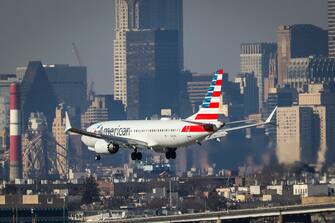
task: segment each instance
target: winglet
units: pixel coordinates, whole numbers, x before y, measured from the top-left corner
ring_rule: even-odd
[[[276,111],[278,106],[277,105],[266,120],[265,123],[270,123],[272,118],[273,118],[274,115]]]
[[[65,112],[66,120],[65,133],[66,133],[72,128],[69,117],[67,112]]]

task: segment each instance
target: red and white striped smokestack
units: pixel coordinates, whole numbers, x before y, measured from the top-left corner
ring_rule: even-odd
[[[10,173],[9,175],[10,181],[14,181],[17,178],[21,178],[22,176],[22,166],[21,143],[21,112],[20,105],[19,88],[17,84],[13,82],[10,86]]]

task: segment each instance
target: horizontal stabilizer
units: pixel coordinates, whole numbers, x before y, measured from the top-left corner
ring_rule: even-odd
[[[237,130],[250,128],[253,127],[261,126],[269,124],[271,124],[271,121],[277,109],[277,107],[274,108],[274,109],[265,121],[258,123],[252,124],[248,124],[240,126],[235,127],[223,128],[214,133],[206,138],[205,140],[209,140],[218,138],[223,137],[229,132]]]

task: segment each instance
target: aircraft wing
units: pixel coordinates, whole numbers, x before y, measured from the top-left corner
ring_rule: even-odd
[[[89,132],[85,130],[74,128],[71,125],[67,112],[66,113],[66,124],[65,133],[69,133],[70,132],[95,138],[104,140],[107,142],[112,142],[124,147],[128,147],[132,148],[135,147],[146,148],[148,147],[148,143],[139,140],[120,137],[102,134],[101,133],[97,133]]]
[[[276,106],[267,119],[263,122],[251,124],[241,125],[243,126],[230,127],[226,128],[224,127],[221,129],[215,132],[211,135],[206,138],[205,138],[204,142],[205,141],[213,139],[221,138],[227,135],[229,132],[237,130],[249,128],[254,127],[261,126],[269,124],[271,124],[271,120],[273,117],[277,109],[277,106]]]

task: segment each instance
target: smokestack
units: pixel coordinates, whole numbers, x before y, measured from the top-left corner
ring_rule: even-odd
[[[22,169],[21,146],[21,112],[20,108],[19,89],[18,85],[14,83],[13,82],[10,86],[10,173],[9,175],[10,181],[14,181],[17,178],[21,178]]]

